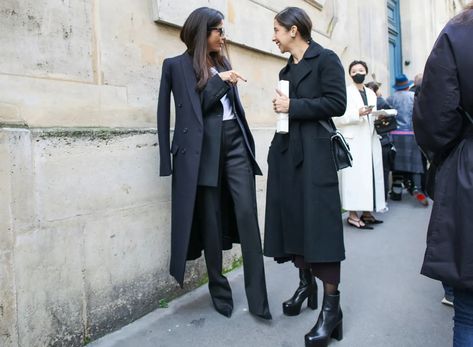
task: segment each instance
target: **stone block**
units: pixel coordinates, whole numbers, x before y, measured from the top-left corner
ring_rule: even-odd
[[[21,118],[20,110],[18,106],[16,105],[11,104],[3,103],[0,102],[0,125],[2,124],[15,125],[24,125],[26,124],[25,120]]]
[[[9,104],[9,109],[18,108],[20,113],[19,117],[31,127],[78,126],[92,126],[111,125],[115,127],[134,124],[141,127],[146,124],[140,120],[133,121],[128,118],[129,112],[127,104],[127,92],[125,87],[118,87],[78,83],[67,81],[34,78],[18,76],[4,75],[0,74],[0,89],[2,93],[0,97],[0,103]]]
[[[86,308],[84,294],[83,265],[84,246],[82,241],[83,227],[77,220],[54,223],[46,223],[39,229],[17,237],[15,249],[15,269],[18,321],[19,345],[32,347],[55,346],[80,346],[83,340],[84,332],[84,313]]]
[[[92,14],[92,1],[87,0],[69,1],[27,0],[18,1],[10,0],[0,2],[0,32],[5,34],[0,35],[1,58],[0,63],[0,71],[11,74],[44,77],[49,77],[88,82],[93,81],[93,70],[91,56],[93,51],[92,38],[93,30],[91,18]]]
[[[154,203],[138,207],[112,211],[105,214],[88,219],[84,227],[85,261],[85,275],[86,280],[89,334],[94,338],[98,337],[140,317],[158,307],[159,300],[168,294],[169,286],[176,288],[176,284],[172,282],[168,274],[168,267],[170,255],[170,202]]]
[[[57,220],[92,214],[103,211],[145,205],[158,201],[170,201],[170,181],[158,179],[158,168],[157,137],[153,131],[141,130],[136,132],[124,130],[81,130],[77,129],[51,132],[35,132],[34,138],[36,158],[35,168],[36,172],[38,208],[40,208],[41,218],[48,221]]]
[[[17,314],[15,290],[15,275],[13,265],[13,252],[9,251],[0,251],[0,346],[5,347],[16,347],[18,344],[18,333],[16,324],[17,318]]]

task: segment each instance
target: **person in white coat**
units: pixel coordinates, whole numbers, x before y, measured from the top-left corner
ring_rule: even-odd
[[[348,224],[359,229],[374,229],[370,224],[378,224],[383,222],[373,216],[372,211],[384,211],[386,207],[384,192],[384,184],[382,154],[380,139],[374,128],[374,117],[372,113],[376,108],[376,94],[371,90],[365,87],[363,83],[368,72],[367,64],[362,61],[353,61],[350,65],[348,70],[354,84],[347,87],[347,108],[345,114],[341,117],[334,117],[333,121],[348,142],[353,158],[353,166],[340,171],[339,178],[342,204],[342,208],[349,211]],[[361,217],[357,214],[361,211]]]

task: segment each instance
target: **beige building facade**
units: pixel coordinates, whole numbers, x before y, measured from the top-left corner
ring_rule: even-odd
[[[288,5],[303,7],[314,21],[313,39],[338,53],[345,67],[354,59],[365,60],[378,81],[383,82],[383,93],[389,94],[393,67],[390,48],[398,50],[397,67],[411,77],[420,72],[438,33],[446,22],[466,4],[459,0],[189,0],[185,1],[157,0],[5,0],[0,2],[0,162],[0,347],[77,346],[110,332],[153,310],[183,292],[168,274],[170,231],[170,178],[158,178],[159,163],[156,130],[156,105],[163,58],[183,53],[185,47],[179,40],[179,29],[189,12],[200,6],[213,6],[225,14],[232,65],[249,80],[240,85],[240,92],[257,145],[257,158],[265,171],[268,146],[274,132],[275,120],[271,105],[278,74],[286,59],[271,41],[274,15]],[[189,262],[186,289],[194,288],[206,275],[202,261]],[[262,227],[265,203],[265,180],[265,176],[256,178],[260,220]],[[238,246],[224,257],[227,268],[239,257]],[[394,31],[391,18],[401,19]],[[390,30],[399,37],[390,43]]]

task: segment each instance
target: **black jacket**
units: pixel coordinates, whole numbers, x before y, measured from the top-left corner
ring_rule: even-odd
[[[423,149],[437,155],[449,154],[438,171],[435,188],[435,198],[427,236],[427,247],[421,273],[426,276],[446,282],[455,287],[473,289],[473,127],[459,109],[461,107],[473,115],[473,45],[467,44],[473,36],[473,10],[469,10],[451,20],[441,32],[429,57],[425,68],[422,87],[415,105],[413,120],[417,142]]]
[[[200,239],[200,232],[193,223],[197,185],[217,186],[220,151],[220,143],[223,109],[220,100],[225,94],[230,92],[239,124],[250,156],[253,160],[254,174],[262,174],[254,159],[255,148],[253,138],[249,129],[236,87],[232,87],[216,75],[211,78],[201,93],[196,90],[197,81],[192,62],[192,57],[186,53],[176,57],[165,59],[163,64],[157,111],[160,161],[160,176],[172,176],[171,250],[170,272],[182,286],[184,277],[186,260],[198,258],[201,254],[202,246]],[[224,230],[223,241],[223,249],[230,249],[233,242],[238,242],[237,233],[233,230]],[[176,112],[174,133],[171,145],[170,134],[170,95],[172,91]],[[224,205],[230,210],[231,202],[225,200]],[[235,217],[230,212],[227,221]],[[234,223],[224,223],[231,227]]]

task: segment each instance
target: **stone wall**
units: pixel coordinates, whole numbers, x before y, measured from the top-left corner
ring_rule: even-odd
[[[314,22],[313,39],[338,53],[345,67],[352,59],[365,59],[379,81],[389,81],[388,71],[386,2],[376,0],[275,0],[200,0],[180,1],[158,0],[3,0],[0,4],[0,188],[0,347],[78,346],[126,324],[158,307],[161,299],[167,300],[184,292],[168,274],[170,230],[170,178],[158,178],[158,153],[156,131],[156,102],[163,58],[183,53],[184,47],[178,38],[179,27],[191,9],[209,4],[225,12],[232,65],[249,79],[240,85],[240,93],[256,140],[258,160],[265,173],[267,151],[274,129],[274,116],[271,105],[278,74],[287,57],[278,53],[271,41],[274,14],[289,4],[306,8]],[[409,73],[417,72],[423,64],[437,33],[458,1],[422,0],[423,5],[402,1],[404,55],[411,60]],[[189,262],[185,289],[191,289],[206,277],[203,261]],[[260,225],[263,226],[266,180],[257,176],[257,188]],[[227,268],[240,255],[236,247],[224,257]]]

